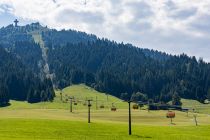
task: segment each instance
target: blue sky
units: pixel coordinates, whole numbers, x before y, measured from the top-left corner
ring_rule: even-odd
[[[185,53],[191,56],[201,57],[210,63],[210,0],[87,0],[87,5],[83,4],[85,0],[12,0],[0,0],[0,27],[5,26],[12,23],[16,17],[19,19],[21,25],[32,22],[38,21],[42,24],[52,28],[61,29],[74,29],[98,35],[100,37],[105,37],[120,42],[131,43],[139,47],[158,50],[173,54],[178,54]]]

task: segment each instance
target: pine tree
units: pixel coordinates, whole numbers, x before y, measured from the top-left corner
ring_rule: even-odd
[[[178,93],[175,92],[172,97],[172,105],[181,106],[182,104],[180,96],[179,97]]]

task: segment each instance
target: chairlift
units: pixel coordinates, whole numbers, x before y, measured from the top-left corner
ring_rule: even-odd
[[[105,107],[104,105],[100,105],[101,110],[102,108],[106,108]]]
[[[114,103],[112,103],[111,111],[115,111],[113,112],[117,111],[117,109],[114,105]]]
[[[175,118],[175,112],[171,111],[168,111],[166,115],[167,118]]]
[[[138,104],[134,104],[133,107],[134,110],[140,109],[139,108]]]
[[[116,107],[112,107],[111,110],[112,111],[114,112],[118,110],[117,109]]]
[[[172,125],[172,119],[175,118],[176,114],[175,116],[175,112],[171,111],[168,111],[166,115],[167,118],[170,118],[171,122]]]

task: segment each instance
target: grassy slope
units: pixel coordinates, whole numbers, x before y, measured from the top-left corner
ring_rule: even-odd
[[[112,104],[118,108],[127,108],[127,103],[126,103],[119,99],[115,97],[110,95],[106,95],[105,93],[101,93],[91,88],[84,85],[76,85],[69,87],[65,88],[62,92],[64,96],[63,95],[64,99],[66,96],[72,96],[74,97],[76,102],[79,102],[84,103],[86,99],[92,99],[92,108],[96,109],[96,103],[98,107],[98,108],[102,105],[106,106],[105,107],[105,108],[109,108],[113,105]],[[59,93],[56,95],[60,96]],[[97,99],[97,104],[96,102]]]
[[[199,127],[194,127],[193,114],[189,112],[189,116],[182,112],[177,111],[173,126],[169,124],[169,119],[165,118],[166,111],[152,111],[148,112],[145,110],[132,110],[133,133],[134,135],[129,137],[127,134],[127,122],[128,118],[127,107],[127,103],[123,102],[119,99],[112,96],[108,96],[108,102],[107,100],[107,96],[88,87],[83,85],[76,85],[63,89],[63,100],[65,100],[66,95],[75,97],[78,104],[77,106],[73,105],[73,113],[69,113],[69,103],[63,103],[60,99],[60,92],[56,91],[56,96],[54,103],[44,103],[30,104],[23,102],[11,101],[12,105],[8,107],[0,109],[0,126],[5,126],[0,128],[0,139],[5,140],[20,139],[22,140],[27,139],[71,139],[85,139],[89,140],[100,139],[104,140],[111,139],[140,139],[138,138],[147,139],[173,139],[182,139],[186,140],[191,139],[209,139],[210,121],[210,116],[205,114],[198,114]],[[87,121],[87,107],[82,104],[86,98],[93,98],[91,110],[91,119],[92,123],[88,126]],[[107,108],[96,110],[96,104],[95,99],[97,95],[99,107],[103,103]],[[110,107],[113,101],[118,109],[117,112],[111,112]],[[187,99],[182,102],[186,106],[191,106]],[[192,105],[195,105],[194,101]]]
[[[194,109],[198,112],[201,113],[210,114],[210,104],[206,105],[207,104],[203,104],[195,100],[182,99],[181,101],[183,105],[184,108]]]
[[[0,109],[0,114],[4,114],[0,118],[18,118],[37,119],[41,118],[42,119],[66,120],[70,119],[73,120],[80,120],[87,121],[87,106],[83,105],[86,98],[93,98],[91,110],[92,114],[91,115],[94,121],[111,121],[123,123],[127,122],[127,113],[128,113],[127,109],[128,105],[124,102],[117,98],[109,95],[107,100],[106,94],[98,92],[84,85],[76,85],[63,89],[63,101],[67,97],[64,95],[74,96],[76,100],[75,100],[78,104],[73,106],[73,112],[71,115],[69,112],[70,107],[69,102],[65,103],[60,100],[60,92],[56,90],[56,95],[57,95],[53,103],[48,102],[42,103],[31,104],[24,102],[11,101],[11,106],[4,108]],[[148,125],[168,125],[169,121],[165,116],[166,116],[167,111],[152,111],[148,112],[147,110],[132,110],[133,121],[137,124]],[[193,118],[193,114],[190,112],[188,117],[186,113],[177,111],[176,113],[176,117],[173,121],[178,125],[194,125]],[[198,120],[200,124],[210,124],[210,116],[206,114],[198,114]],[[118,109],[117,112],[110,112],[110,108],[113,102]],[[98,103],[98,108],[96,111],[96,103],[95,99],[97,95],[98,100],[97,105]],[[100,109],[100,105],[105,105],[105,109]]]
[[[73,96],[75,97],[75,101],[79,104],[76,106],[75,105],[75,109],[85,109],[88,107],[83,105],[86,101],[86,97],[88,99],[93,99],[92,104],[92,109],[96,110],[96,95],[97,97],[97,102],[98,110],[102,104],[103,105],[104,105],[106,109],[110,109],[110,108],[112,105],[113,102],[115,107],[122,109],[126,109],[128,104],[119,99],[113,96],[109,95],[108,94],[108,99],[107,101],[107,96],[105,93],[101,93],[93,89],[82,84],[80,85],[74,85],[70,87],[68,87],[62,90],[63,96],[63,101],[61,101],[60,91],[56,91],[56,96],[54,100],[55,101],[51,103],[49,102],[45,102],[32,104],[26,103],[28,102],[11,101],[11,106],[10,106],[5,109],[69,109],[69,103],[66,103],[65,100],[67,97],[68,96]]]

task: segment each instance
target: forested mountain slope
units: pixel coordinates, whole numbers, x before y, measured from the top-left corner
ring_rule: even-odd
[[[39,77],[35,76],[32,71],[27,68],[16,58],[10,54],[0,47],[0,99],[0,106],[7,105],[10,99],[17,100],[25,101],[25,100],[31,103],[36,102],[53,100],[54,94],[51,81],[47,80],[49,79],[44,79],[42,82]]]
[[[38,23],[34,23],[29,25],[18,27],[10,26],[0,29],[0,44],[9,52],[17,57],[21,62],[25,66],[32,69],[32,72],[41,79],[43,79],[43,75],[41,74],[46,65],[49,66],[50,75],[54,75],[51,80],[56,88],[63,88],[72,84],[86,83],[88,85],[100,91],[106,92],[115,96],[127,99],[130,98],[133,93],[140,92],[149,98],[159,101],[168,102],[175,93],[182,97],[202,101],[208,97],[210,97],[210,64],[198,59],[197,61],[195,57],[189,57],[184,54],[178,56],[174,56],[152,50],[139,48],[135,47],[130,44],[117,43],[106,39],[99,39],[93,35],[89,35],[85,33],[72,30],[65,30],[59,31],[42,26]],[[43,58],[43,43],[41,48],[40,44],[35,42],[34,34],[39,34],[40,38],[44,43],[45,53],[47,57]]]
[[[201,101],[207,98],[207,96],[210,86],[210,65],[202,61],[203,60],[197,61],[194,57],[192,58],[184,55],[169,57],[163,61],[155,59],[146,56],[141,49],[105,40],[98,40],[95,42],[90,43],[70,44],[54,48],[49,47],[49,63],[51,71],[56,74],[55,82],[60,87],[64,87],[70,84],[86,83],[86,84],[91,86],[100,91],[107,92],[120,98],[122,93],[128,93],[128,99],[133,93],[140,92],[145,94],[150,98],[154,99],[156,101],[167,101],[171,100],[172,95],[177,93],[184,98],[196,99]]]

